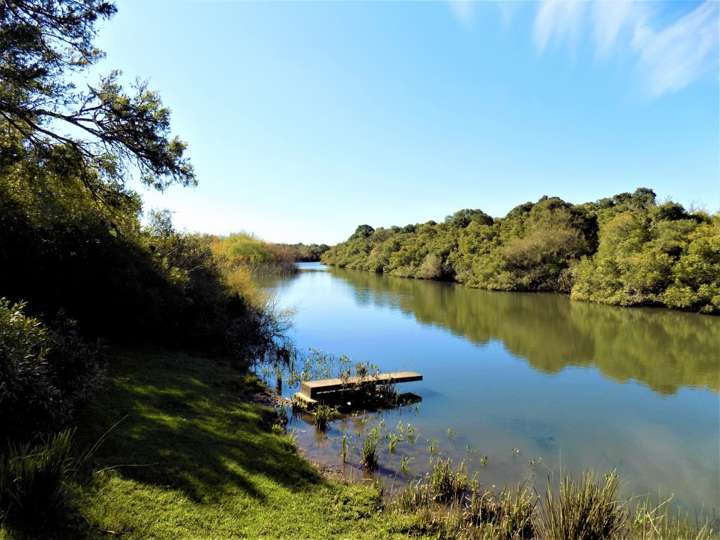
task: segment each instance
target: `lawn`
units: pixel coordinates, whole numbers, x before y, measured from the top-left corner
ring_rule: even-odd
[[[92,536],[119,535],[129,538],[385,538],[400,534],[396,518],[382,512],[379,492],[371,486],[347,485],[323,478],[314,467],[298,455],[289,437],[272,431],[273,416],[270,408],[251,401],[252,395],[260,390],[256,380],[216,361],[174,352],[130,352],[113,353],[108,383],[101,395],[82,416],[78,437],[80,444],[90,444],[117,422],[96,456],[99,471],[90,485],[75,490],[79,511]]]

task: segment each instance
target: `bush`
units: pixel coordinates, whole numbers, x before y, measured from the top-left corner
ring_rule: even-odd
[[[555,197],[542,197],[538,202],[519,205],[502,218],[493,219],[478,210],[461,210],[441,223],[430,222],[403,227],[377,228],[362,226],[347,240],[325,251],[321,258],[327,264],[403,277],[426,279],[454,280],[469,286],[493,290],[551,291],[571,294],[573,299],[620,305],[658,305],[707,313],[720,313],[720,215],[710,216],[702,212],[688,212],[677,203],[656,204],[654,192],[640,187],[634,194],[626,193],[592,203],[573,205]]]
[[[101,382],[103,370],[99,348],[83,341],[76,332],[74,322],[60,315],[56,319],[56,327],[49,328],[38,320],[25,314],[25,304],[12,304],[7,300],[0,297],[0,440],[29,440],[33,435],[58,429],[69,421],[78,404],[90,396]]]
[[[78,178],[71,175],[56,177],[44,169],[8,174],[0,167],[0,265],[3,269],[0,295],[16,302],[24,299],[35,314],[64,312],[77,321],[82,335],[101,336],[117,343],[149,343],[193,349],[212,354],[231,354],[247,359],[273,340],[273,317],[246,275],[236,274],[228,284],[221,260],[212,254],[212,237],[179,233],[173,228],[169,212],[152,212],[149,226],[142,227],[140,221],[141,205],[133,193],[118,194],[118,205],[111,207],[98,205]],[[264,253],[264,243],[250,239],[251,253]]]

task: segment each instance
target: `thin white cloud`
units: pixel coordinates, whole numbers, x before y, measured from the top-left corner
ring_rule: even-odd
[[[534,23],[534,40],[539,51],[543,52],[551,41],[559,43],[568,42],[572,45],[577,38],[585,29],[586,20],[590,20],[592,32],[599,56],[606,56],[612,51],[626,50],[636,55],[640,69],[647,81],[650,93],[656,96],[680,90],[690,84],[710,69],[718,70],[718,61],[720,4],[715,0],[707,0],[680,18],[661,27],[654,23],[650,6],[656,9],[662,5],[636,2],[628,0],[544,0],[539,7]],[[592,17],[585,19],[584,14],[587,7],[592,7]]]
[[[612,50],[622,31],[634,26],[645,17],[644,4],[638,3],[631,0],[616,0],[614,1],[595,2],[593,7],[594,35],[599,54],[605,56]]]
[[[558,42],[567,41],[574,43],[577,38],[584,11],[588,3],[575,0],[546,0],[541,3],[534,25],[534,34],[535,42],[540,51],[544,50],[553,38]]]
[[[714,68],[718,72],[718,48],[720,39],[719,24],[720,11],[718,3],[713,0],[707,0],[691,12],[661,30],[655,30],[643,23],[637,25],[633,41],[633,45],[639,54],[642,68],[648,76],[651,94],[658,95],[679,90],[691,83],[706,71]]]

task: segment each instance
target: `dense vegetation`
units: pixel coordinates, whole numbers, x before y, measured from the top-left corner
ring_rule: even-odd
[[[652,305],[710,313],[720,313],[720,215],[686,211],[681,205],[670,202],[658,204],[652,190],[641,188],[631,194],[625,193],[591,203],[574,205],[557,198],[542,197],[537,203],[525,203],[513,209],[503,218],[493,218],[479,210],[462,210],[450,216],[442,223],[430,222],[402,227],[372,229],[369,225],[360,225],[349,239],[324,253],[321,259],[327,264],[403,277],[457,281],[472,287],[510,291],[552,291],[571,294],[571,298],[625,306]]]
[[[569,301],[566,297],[554,294],[528,294],[496,293],[474,290],[448,283],[428,283],[410,279],[390,278],[372,273],[331,268],[333,275],[352,284],[354,288],[369,292],[363,300],[382,306],[393,306],[411,315],[422,324],[441,326],[478,344],[500,340],[507,349],[518,357],[526,359],[535,368],[548,373],[559,372],[569,365],[594,366],[607,376],[618,381],[636,380],[663,394],[673,394],[683,387],[701,387],[720,392],[719,362],[713,344],[720,342],[720,326],[714,318],[668,310],[650,311],[646,309],[623,310],[608,306]]]
[[[174,230],[167,212],[152,213],[143,226],[141,200],[126,185],[133,172],[146,184],[161,189],[170,184],[192,185],[196,180],[183,143],[170,134],[169,113],[156,94],[140,83],[126,92],[116,71],[82,92],[72,85],[74,75],[94,64],[103,54],[93,46],[97,22],[116,12],[112,2],[85,0],[72,2],[29,0],[0,3],[0,75],[0,378],[0,522],[20,531],[36,527],[52,529],[68,505],[67,484],[77,471],[72,434],[79,412],[98,395],[107,367],[106,344],[152,344],[201,351],[208,356],[223,356],[242,366],[271,349],[282,327],[249,281],[240,286],[227,280],[225,260],[212,252],[216,242],[208,236],[181,234]],[[260,252],[272,249],[256,241]]]
[[[143,82],[124,89],[120,72],[113,72],[81,91],[72,82],[103,55],[93,44],[98,22],[115,14],[114,3],[103,0],[0,0],[0,309],[0,538],[121,535],[135,537],[260,536],[271,537],[386,536],[414,531],[403,517],[381,514],[378,490],[328,481],[298,456],[271,409],[251,401],[260,386],[245,370],[247,364],[273,350],[284,328],[250,279],[254,274],[290,270],[294,260],[316,260],[327,246],[271,245],[241,234],[221,238],[178,233],[165,212],[143,216],[140,197],[127,187],[134,173],[141,182],[161,190],[172,184],[191,185],[197,181],[183,142],[170,134],[170,112]],[[701,267],[714,244],[703,244],[701,227],[717,227],[706,216],[694,215],[679,221],[697,222],[698,239],[683,266],[690,289],[715,267]],[[677,288],[676,301],[689,302],[685,289]],[[431,276],[435,260],[429,260],[425,273]],[[118,346],[132,347],[131,352],[118,352]]]
[[[273,244],[276,246],[284,250],[297,262],[316,262],[320,261],[322,254],[328,250],[330,246],[323,244],[307,244],[300,243],[296,244]]]

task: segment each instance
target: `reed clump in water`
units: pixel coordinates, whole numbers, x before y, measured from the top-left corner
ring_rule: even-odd
[[[402,531],[412,535],[428,535],[439,538],[482,538],[521,539],[540,538],[554,540],[591,540],[611,538],[636,538],[649,539],[684,538],[698,540],[715,538],[709,523],[696,523],[677,515],[671,515],[666,502],[654,506],[646,502],[631,507],[629,502],[618,497],[619,480],[617,473],[612,472],[600,478],[589,472],[578,479],[565,478],[556,486],[549,479],[545,493],[538,495],[524,486],[498,491],[480,486],[476,479],[468,480],[462,463],[455,469],[449,460],[438,459],[425,477],[412,483],[399,493],[394,502],[395,511],[414,516],[414,522]]]
[[[378,465],[378,445],[380,437],[379,428],[374,427],[364,440],[361,452],[361,462],[363,467],[367,470],[375,470]]]
[[[330,406],[323,404],[318,404],[314,410],[314,422],[316,426],[319,430],[323,431],[327,428],[328,422],[334,419],[338,416],[337,410]]]
[[[618,536],[627,523],[627,511],[623,503],[618,500],[617,493],[619,485],[618,475],[613,471],[598,480],[593,472],[586,472],[579,482],[566,477],[561,481],[558,491],[549,482],[541,504],[540,520],[541,530],[546,537],[561,539],[591,539],[612,538]]]

